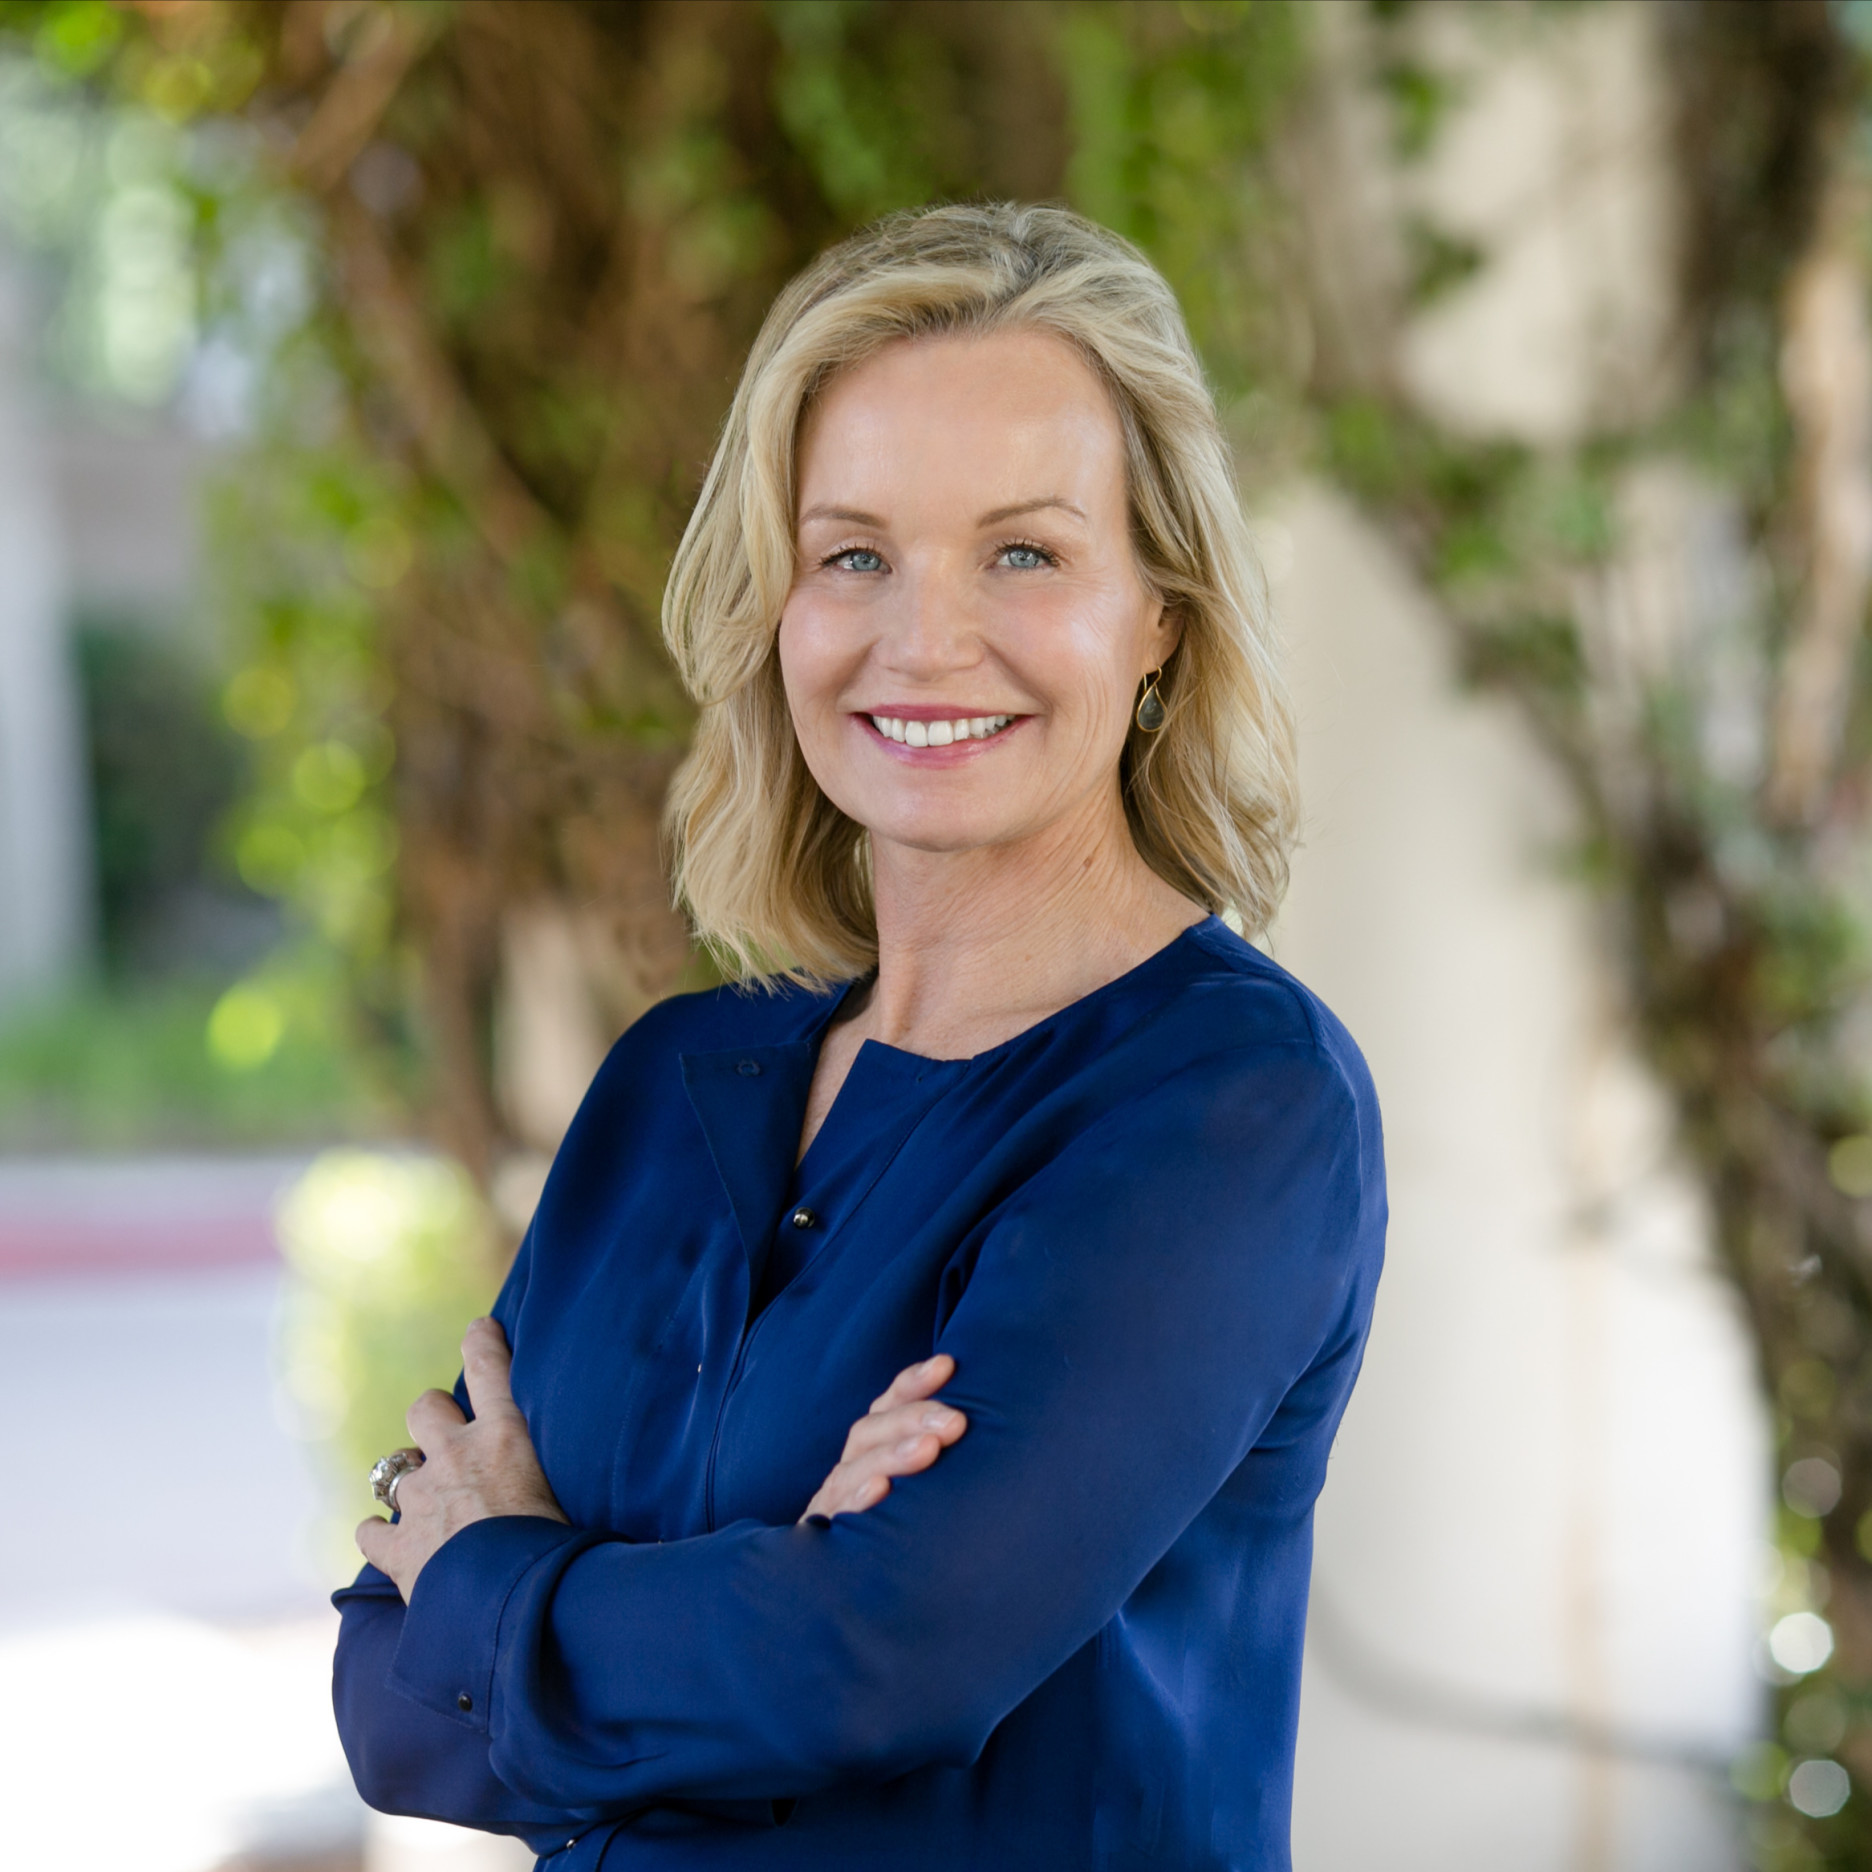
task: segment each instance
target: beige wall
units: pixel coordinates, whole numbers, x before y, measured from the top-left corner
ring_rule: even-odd
[[[1294,569],[1280,590],[1300,711],[1308,832],[1290,901],[1269,946],[1344,1018],[1369,1057],[1385,1113],[1393,1218],[1374,1337],[1321,1506],[1296,1814],[1298,1872],[1598,1872],[1713,1872],[1737,1862],[1719,1768],[1757,1720],[1754,1582],[1767,1525],[1765,1430],[1733,1301],[1710,1264],[1698,1196],[1673,1163],[1662,1106],[1622,1031],[1590,902],[1560,871],[1568,822],[1560,789],[1508,706],[1457,690],[1439,618],[1368,525],[1336,497],[1307,489],[1282,511]],[[1574,1725],[1610,1730],[1636,1748],[1709,1757],[1715,1774],[1593,1754],[1563,1739]]]
[[[1296,1804],[1295,1865],[1308,1872],[1718,1872],[1741,1862],[1723,1768],[1765,1713],[1753,1656],[1770,1507],[1768,1434],[1737,1306],[1712,1264],[1698,1191],[1674,1159],[1665,1104],[1634,1052],[1596,905],[1564,871],[1572,827],[1565,790],[1508,702],[1461,690],[1436,608],[1366,519],[1323,489],[1301,488],[1266,518],[1301,719],[1307,838],[1271,948],[1344,1017],[1370,1058],[1386,1117],[1394,1222],[1370,1355],[1322,1498]],[[1339,74],[1308,151],[1333,213],[1311,217],[1323,278],[1369,300],[1390,239],[1411,215],[1477,244],[1486,261],[1471,279],[1349,357],[1455,432],[1556,449],[1670,399],[1675,214],[1658,8],[1609,0],[1588,10],[1429,5],[1415,16],[1422,54],[1456,81],[1458,105],[1422,163],[1398,164],[1373,121],[1353,11],[1331,10]],[[1723,629],[1708,551],[1725,515],[1680,472],[1660,465],[1632,478],[1612,630]]]

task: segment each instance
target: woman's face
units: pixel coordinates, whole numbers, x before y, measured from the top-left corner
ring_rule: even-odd
[[[935,853],[1014,845],[1080,817],[1101,829],[1114,825],[1117,767],[1141,677],[1168,657],[1177,633],[1141,580],[1131,549],[1121,430],[1105,388],[1072,346],[1040,332],[897,342],[835,380],[808,419],[800,450],[797,575],[779,626],[779,656],[791,714],[807,764],[828,798],[880,840]]]

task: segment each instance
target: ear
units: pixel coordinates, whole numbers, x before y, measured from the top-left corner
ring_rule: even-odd
[[[1184,630],[1185,613],[1179,605],[1159,605],[1156,617],[1147,632],[1150,668],[1155,669],[1166,663],[1180,644]]]

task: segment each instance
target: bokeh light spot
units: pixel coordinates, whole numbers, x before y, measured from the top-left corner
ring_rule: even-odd
[[[405,528],[389,516],[376,516],[366,520],[350,533],[344,549],[346,568],[359,584],[372,591],[387,591],[396,585],[408,571],[413,558],[413,545]]]
[[[280,895],[292,886],[305,862],[306,854],[303,840],[289,827],[265,823],[248,828],[239,839],[236,849],[236,865],[243,882],[262,894]]]
[[[1814,1818],[1826,1818],[1838,1813],[1846,1804],[1851,1792],[1850,1778],[1845,1768],[1833,1760],[1820,1759],[1800,1762],[1789,1777],[1787,1799],[1798,1811]]]
[[[211,1013],[207,1025],[207,1047],[217,1062],[233,1071],[252,1071],[265,1064],[277,1050],[285,1030],[285,1012],[275,997],[262,988],[242,983],[222,994]]]
[[[1808,1457],[1796,1461],[1788,1467],[1783,1480],[1783,1499],[1794,1513],[1817,1519],[1829,1514],[1840,1500],[1842,1487],[1839,1471],[1832,1462],[1820,1457]]]
[[[223,712],[230,725],[249,739],[262,739],[281,732],[291,721],[297,699],[294,683],[285,672],[266,667],[252,667],[237,672],[228,683],[223,696]]]
[[[359,800],[366,783],[363,764],[351,748],[339,741],[326,741],[305,749],[293,765],[292,780],[294,792],[305,805],[317,812],[336,815],[347,811]]]
[[[1806,1675],[1821,1668],[1832,1655],[1834,1644],[1831,1628],[1824,1619],[1811,1612],[1797,1612],[1782,1618],[1773,1626],[1768,1639],[1769,1653],[1776,1665],[1792,1675]]]
[[[1832,1146],[1828,1156],[1828,1173],[1836,1188],[1851,1198],[1872,1197],[1872,1135],[1856,1135],[1841,1140]]]

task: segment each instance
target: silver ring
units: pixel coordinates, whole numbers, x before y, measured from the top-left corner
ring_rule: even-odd
[[[398,1513],[397,1494],[398,1486],[405,1476],[423,1465],[425,1458],[420,1449],[402,1448],[381,1457],[373,1466],[369,1474],[369,1486],[373,1498],[393,1514]]]

